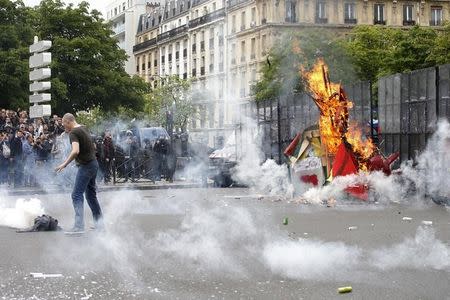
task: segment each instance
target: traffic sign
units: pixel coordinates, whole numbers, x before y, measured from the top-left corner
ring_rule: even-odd
[[[29,96],[29,102],[32,103],[38,103],[51,101],[51,94],[49,93],[42,93],[40,94],[34,94]]]
[[[37,92],[47,90],[51,88],[51,82],[47,81],[43,81],[45,82],[35,82],[30,84],[29,86],[29,90],[32,92]]]
[[[30,68],[37,68],[47,66],[51,63],[52,59],[51,54],[50,52],[45,52],[41,53],[35,54],[29,58],[29,64]]]
[[[51,77],[51,69],[49,68],[39,68],[41,69],[37,69],[30,72],[29,79],[31,81],[37,81],[47,79]]]
[[[30,106],[30,118],[38,118],[46,116],[51,116],[51,105],[40,105],[34,104],[36,105]]]
[[[39,52],[43,52],[51,48],[53,42],[44,40],[33,44],[29,47],[29,52],[32,53]]]

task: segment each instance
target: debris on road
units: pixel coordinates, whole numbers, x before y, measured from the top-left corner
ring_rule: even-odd
[[[344,293],[348,293],[352,292],[352,287],[350,286],[346,286],[348,287],[342,287],[338,288],[338,293],[342,294]]]
[[[283,225],[288,225],[288,218],[286,217],[284,218],[283,219]]]
[[[433,222],[431,221],[422,221],[422,224],[428,226],[434,225],[433,224]]]
[[[31,274],[30,272],[30,276],[34,278],[59,278],[64,276],[61,274],[48,274],[32,272]]]
[[[348,228],[349,231],[357,230],[359,228],[356,226],[351,226],[349,227]]]
[[[404,221],[411,222],[412,220],[412,218],[408,217],[403,217],[402,220]]]

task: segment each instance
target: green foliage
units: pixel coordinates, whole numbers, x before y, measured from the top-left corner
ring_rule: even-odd
[[[0,107],[6,107],[15,109],[19,107],[24,107],[28,101],[28,61],[29,55],[28,48],[33,40],[34,32],[32,24],[35,19],[33,9],[25,7],[22,1],[18,1],[0,0],[0,95]]]
[[[450,63],[450,23],[446,23],[442,31],[438,34],[434,43],[434,46],[430,48],[430,53],[427,59],[428,61],[437,65],[447,64]]]
[[[196,111],[195,106],[193,103],[190,81],[182,79],[175,75],[162,79],[163,83],[149,93],[147,97],[144,110],[152,120],[156,121],[157,125],[167,127],[166,112],[172,112],[174,124],[175,127],[185,131],[189,120],[194,117]]]
[[[334,32],[326,30],[310,30],[306,29],[299,32],[293,32],[283,36],[280,39],[271,50],[268,56],[267,61],[261,69],[261,79],[252,86],[252,91],[257,101],[267,99],[271,99],[281,94],[304,90],[304,85],[300,73],[302,67],[306,69],[310,68],[319,58],[323,58],[333,72],[330,75],[333,80],[339,81],[344,83],[351,82],[355,80],[353,69],[341,40],[336,35]]]
[[[14,108],[18,106],[24,108],[28,107],[28,61],[29,57],[28,48],[33,41],[33,36],[37,34],[40,39],[50,39],[53,43],[52,50],[52,107],[55,113],[74,112],[96,107],[106,111],[116,112],[121,107],[129,108],[138,111],[142,111],[144,104],[144,96],[149,90],[148,85],[138,77],[130,78],[125,72],[123,67],[127,57],[125,52],[118,48],[116,40],[111,37],[112,32],[108,24],[103,22],[99,12],[95,10],[90,11],[88,2],[83,2],[76,7],[72,5],[66,6],[61,0],[44,0],[34,8],[25,7],[21,1],[0,0],[0,59],[0,106]]]

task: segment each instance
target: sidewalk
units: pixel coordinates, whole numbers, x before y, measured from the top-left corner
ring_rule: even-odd
[[[175,181],[171,183],[163,181],[160,181],[155,183],[148,182],[126,183],[120,183],[104,185],[105,184],[98,184],[97,189],[98,192],[106,192],[122,190],[148,190],[171,189],[196,188],[201,188],[203,184],[194,182],[184,181]],[[35,188],[30,187],[12,188],[5,187],[4,190],[6,194],[11,196],[18,195],[46,194],[70,193],[72,189],[65,188],[55,185],[51,185],[43,189],[39,187]]]

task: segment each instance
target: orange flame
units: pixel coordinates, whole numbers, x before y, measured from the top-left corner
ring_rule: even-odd
[[[359,163],[360,169],[367,170],[367,162],[373,155],[376,148],[371,139],[362,139],[362,133],[357,126],[348,126],[349,115],[348,111],[353,106],[352,102],[348,100],[340,84],[330,83],[328,69],[323,59],[319,59],[310,71],[302,70],[302,75],[306,80],[309,89],[312,93],[312,96],[320,111],[319,127],[321,135],[322,142],[328,153],[332,155],[336,153],[339,146],[344,142],[350,145]]]

